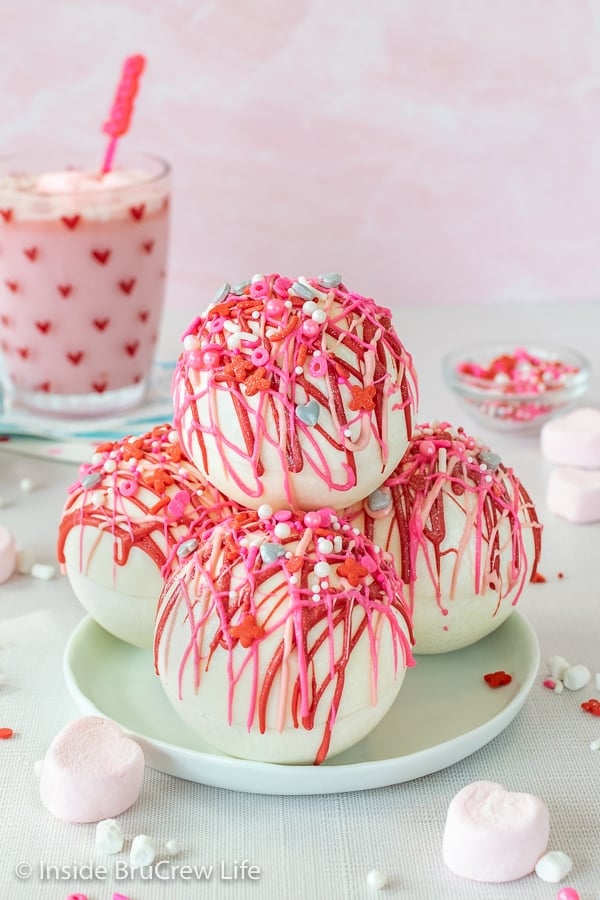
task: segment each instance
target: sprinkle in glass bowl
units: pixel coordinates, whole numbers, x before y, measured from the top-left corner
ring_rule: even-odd
[[[464,406],[478,422],[492,429],[517,432],[536,431],[550,418],[563,411],[588,389],[590,377],[590,365],[579,352],[562,346],[538,342],[484,342],[454,351],[445,357],[442,363],[445,384],[459,397]]]

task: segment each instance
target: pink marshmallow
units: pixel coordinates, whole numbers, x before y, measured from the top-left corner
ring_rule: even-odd
[[[585,524],[600,520],[600,471],[593,471],[568,467],[561,467],[553,471],[550,476],[547,489],[547,505],[551,511],[573,523]]]
[[[0,584],[6,582],[12,575],[15,570],[17,556],[14,538],[11,532],[0,524]]]
[[[141,791],[144,769],[143,752],[137,743],[127,736],[117,724],[101,717],[89,716],[73,721],[54,738],[41,765],[40,776],[40,793],[43,804],[55,817],[71,822],[94,822],[117,816],[133,804]]]
[[[579,466],[586,468],[600,468],[600,409],[581,407],[561,417],[553,419],[544,425],[541,431],[541,450],[547,458],[558,465]]]
[[[509,792],[499,784],[488,781],[479,781],[466,786],[454,797],[449,806],[443,840],[443,858],[449,869],[459,876],[476,881],[498,883],[515,880],[533,872],[537,862],[546,850],[549,834],[549,812],[543,801],[530,794]]]

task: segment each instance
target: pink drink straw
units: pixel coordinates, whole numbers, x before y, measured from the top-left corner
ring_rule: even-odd
[[[104,123],[102,131],[110,137],[102,164],[102,173],[110,172],[112,166],[118,138],[125,134],[129,128],[135,97],[138,91],[138,83],[145,66],[145,57],[141,55],[134,55],[126,58],[124,63],[121,77],[113,103],[108,120]]]

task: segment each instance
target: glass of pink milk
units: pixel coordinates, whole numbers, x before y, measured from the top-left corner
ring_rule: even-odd
[[[0,349],[7,375],[7,388],[12,404],[45,414],[67,416],[98,416],[130,408],[141,402],[149,382],[164,300],[169,212],[170,169],[167,163],[150,155],[120,153],[114,169],[104,174],[91,166],[65,165],[65,159],[31,155],[0,159]]]

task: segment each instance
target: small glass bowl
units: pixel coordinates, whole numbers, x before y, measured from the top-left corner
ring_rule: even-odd
[[[562,346],[541,342],[506,342],[482,342],[451,352],[442,361],[444,382],[457,396],[475,420],[491,429],[508,432],[535,432],[547,421],[564,410],[588,389],[591,371],[589,363],[579,352]]]

